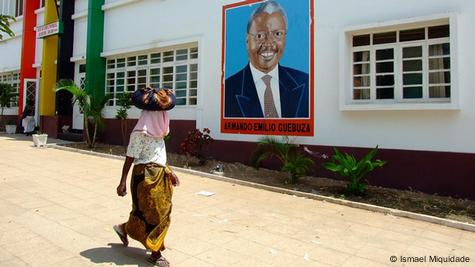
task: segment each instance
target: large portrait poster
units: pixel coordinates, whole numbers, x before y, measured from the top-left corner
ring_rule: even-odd
[[[221,133],[272,135],[303,136],[313,136],[314,132],[313,123],[314,110],[313,51],[313,0],[277,0],[273,1],[250,0],[223,6],[223,30],[221,109]]]

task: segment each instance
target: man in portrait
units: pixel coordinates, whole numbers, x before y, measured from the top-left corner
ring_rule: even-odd
[[[224,117],[266,118],[309,118],[309,75],[299,70],[283,66],[279,64],[285,50],[288,21],[285,11],[276,1],[268,1],[259,5],[252,13],[247,24],[246,45],[249,62],[245,67],[225,80]]]

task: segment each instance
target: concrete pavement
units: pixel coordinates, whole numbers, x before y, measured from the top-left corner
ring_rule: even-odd
[[[315,200],[305,199],[182,173],[178,173],[183,184],[175,190],[171,229],[166,239],[167,250],[163,253],[174,266],[416,266],[475,266],[475,233],[433,224],[366,211]],[[126,220],[131,207],[130,194],[123,198],[116,197],[115,190],[120,177],[122,161],[48,148],[34,148],[31,141],[0,134],[0,266],[150,266],[145,259],[145,249],[137,242],[132,240],[128,248],[122,247],[111,226]],[[470,263],[430,263],[429,255],[448,259],[452,256],[470,258]],[[400,263],[407,257],[425,257],[425,263]],[[206,197],[195,194],[202,190],[214,192],[214,196]],[[397,262],[391,263],[390,256],[396,256]]]

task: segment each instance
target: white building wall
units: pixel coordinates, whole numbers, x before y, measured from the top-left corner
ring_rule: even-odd
[[[3,33],[2,32],[3,38],[0,42],[0,73],[8,72],[13,71],[19,71],[21,63],[21,51],[22,39],[23,21],[23,17],[21,16],[17,17],[15,22],[11,22],[10,26],[11,30],[15,33],[15,36],[11,37]],[[18,107],[4,108],[4,115],[18,115]]]
[[[23,17],[17,17],[17,19],[15,22],[11,22],[10,26],[11,30],[15,33],[15,36],[11,37],[2,32],[3,38],[0,42],[0,72],[13,71],[17,71],[20,69],[21,53],[22,36],[23,22]]]
[[[40,69],[41,67],[42,57],[43,39],[36,39],[36,43],[35,52],[36,50],[35,57],[35,62],[34,64],[36,68]],[[36,10],[35,13],[37,16],[37,21],[36,25],[39,26],[44,25],[44,8],[40,8]]]
[[[213,108],[219,109],[220,93],[220,46],[221,6],[218,1],[212,5],[205,1],[187,0],[181,1],[110,1],[116,3],[130,3],[122,6],[116,6],[105,10],[104,53],[109,54],[134,52],[194,42],[198,42],[199,54],[199,74],[198,105],[194,107],[177,107],[169,113],[172,119],[191,120],[197,120],[197,124],[200,128],[219,120],[219,113]],[[106,115],[113,118],[116,112],[112,109],[106,108]],[[132,118],[139,116],[139,110],[133,109],[129,112]],[[205,109],[212,112],[205,116],[203,105],[211,105],[212,109]],[[203,91],[204,87],[213,88],[217,92]],[[202,103],[205,97],[207,103]],[[214,127],[220,127],[216,123]],[[217,32],[211,29],[218,29]],[[205,117],[207,122],[203,121]]]
[[[471,102],[475,95],[471,88],[475,83],[473,76],[475,55],[473,49],[475,42],[472,26],[475,18],[475,2],[469,1],[422,0],[416,1],[403,0],[397,1],[384,1],[376,0],[354,1],[336,1],[322,0],[316,2],[315,16],[316,20],[315,52],[316,56],[315,90],[316,94],[315,114],[316,144],[367,147],[373,147],[377,144],[384,148],[463,152],[475,152],[475,128],[473,122],[475,118],[475,105]],[[457,17],[457,32],[450,32],[457,35],[457,51],[450,52],[458,55],[458,76],[453,77],[454,82],[457,78],[459,94],[459,110],[406,110],[382,111],[378,110],[364,111],[340,111],[338,107],[339,82],[345,77],[340,77],[338,59],[341,55],[338,44],[345,27],[367,24],[375,24],[410,18],[429,16],[451,12]]]
[[[77,14],[83,12],[83,11],[87,11],[88,7],[88,1],[86,0],[76,0],[75,3],[75,14]]]
[[[462,152],[475,153],[475,105],[471,104],[475,96],[474,84],[475,62],[473,25],[475,25],[475,1],[457,0],[401,0],[397,1],[381,0],[339,1],[331,0],[315,0],[315,137],[293,137],[295,142],[313,145],[372,147],[378,144],[382,148]],[[346,28],[361,25],[377,25],[384,22],[431,16],[446,13],[456,14],[457,31],[451,33],[457,36],[456,50],[451,53],[457,56],[456,64],[457,76],[452,76],[458,85],[458,110],[384,110],[344,111],[340,109],[340,86],[345,78],[340,74],[341,50],[341,38]],[[198,128],[210,127],[213,138],[221,140],[256,141],[261,136],[226,134],[220,134],[221,76],[221,56],[222,6],[236,2],[231,0],[182,0],[168,1],[146,0],[106,0],[103,8],[105,13],[104,46],[104,56],[124,55],[197,41],[199,49],[199,85],[198,106],[177,107],[169,113],[173,119],[196,120]],[[87,0],[76,0],[74,57],[85,56],[86,50],[87,15]],[[1,42],[0,58],[7,54],[8,49],[20,49],[18,45],[6,46],[7,42]],[[115,108],[107,108],[104,115],[111,118],[115,116]],[[134,108],[130,113],[131,118],[137,118],[140,112]],[[0,69],[7,64],[1,59]]]
[[[73,54],[73,58],[77,60],[77,59],[84,60],[86,56],[87,36],[87,17],[80,17],[82,18],[75,19],[74,22],[74,41]]]
[[[87,39],[87,16],[88,0],[75,0],[75,11],[73,15],[74,25],[74,35],[73,58],[75,60],[85,60],[86,53]]]

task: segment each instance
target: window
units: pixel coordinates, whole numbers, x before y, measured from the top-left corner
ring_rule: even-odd
[[[351,34],[351,67],[352,74],[351,103],[379,103],[450,102],[452,85],[451,80],[451,58],[449,25],[445,23],[427,23],[426,26],[390,30],[379,32],[371,32]]]
[[[0,83],[4,83],[12,85],[14,89],[14,92],[18,94],[19,93],[20,79],[20,72],[18,71],[14,71],[16,72],[12,72],[0,73]],[[10,107],[18,107],[18,99],[19,99],[18,95],[14,97],[13,97],[11,102],[10,103]]]
[[[23,0],[16,0],[16,4],[15,17],[21,16],[23,13]]]
[[[23,13],[23,0],[0,0],[0,14],[7,15],[15,17],[21,16]]]
[[[164,49],[160,51],[154,51],[151,53],[143,53],[121,57],[108,58],[106,64],[107,68],[106,75],[106,94],[114,94],[114,98],[109,101],[108,105],[112,106],[116,104],[116,95],[123,92],[132,92],[138,89],[149,86],[155,88],[169,88],[175,90],[176,100],[176,105],[197,105],[198,76],[198,48],[195,46],[188,46],[177,49]]]

